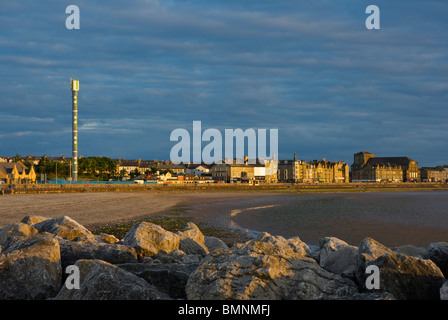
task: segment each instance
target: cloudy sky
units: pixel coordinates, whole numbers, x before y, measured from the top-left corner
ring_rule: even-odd
[[[448,2],[444,0],[396,0],[392,1],[376,0],[289,0],[221,0],[149,0],[119,1],[1,0],[0,8],[0,156],[33,155],[71,156],[71,105],[70,76],[80,80],[79,105],[79,154],[83,156],[101,155],[115,158],[168,159],[175,142],[170,142],[170,133],[177,128],[184,128],[191,132],[193,121],[202,121],[202,128],[233,129],[279,129],[279,159],[292,158],[295,151],[299,159],[308,160],[324,158],[352,163],[354,152],[368,151],[380,156],[409,156],[425,167],[448,163]],[[372,4],[380,8],[381,30],[368,30],[365,25],[367,6]],[[72,3],[80,8],[80,30],[67,30],[65,9]]]

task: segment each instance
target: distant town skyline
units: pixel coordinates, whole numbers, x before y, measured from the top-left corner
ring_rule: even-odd
[[[5,0],[0,11],[0,60],[3,66],[0,77],[0,156],[28,155],[71,156],[71,101],[70,78],[79,79],[79,155],[132,159],[169,159],[172,146],[169,133],[177,127],[192,131],[192,121],[202,121],[203,128],[278,129],[278,159],[292,159],[295,152],[298,159],[341,161],[351,164],[355,153],[366,150],[382,157],[410,157],[424,167],[448,164],[448,39],[447,2],[440,0],[366,3],[358,0],[348,0],[343,3],[328,0],[308,1],[175,1],[109,1],[107,5],[81,0],[74,3],[80,10],[80,29],[67,30],[65,5],[53,0],[15,2]],[[377,4],[381,10],[381,30],[367,30],[365,9],[368,4]]]

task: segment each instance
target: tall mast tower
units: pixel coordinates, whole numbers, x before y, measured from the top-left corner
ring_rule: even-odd
[[[72,115],[73,113],[72,122],[72,177],[73,181],[77,181],[78,173],[78,102],[79,80],[70,79],[71,84],[72,96]]]

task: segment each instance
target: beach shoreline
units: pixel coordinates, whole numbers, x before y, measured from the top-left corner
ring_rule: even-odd
[[[51,218],[63,216],[68,216],[86,226],[116,223],[138,219],[159,214],[162,215],[175,206],[194,201],[203,201],[207,202],[226,199],[257,198],[266,196],[266,194],[250,193],[224,193],[202,192],[165,192],[143,191],[139,192],[130,191],[126,192],[99,192],[77,193],[36,193],[7,195],[0,197],[0,228],[16,222],[29,215],[36,215]]]
[[[159,217],[166,217],[172,222],[177,220],[182,223],[186,220],[199,224],[224,237],[243,240],[260,232],[282,235],[286,238],[296,236],[310,244],[317,245],[320,237],[336,237],[356,246],[362,237],[387,238],[386,244],[391,246],[407,244],[424,246],[429,242],[446,241],[442,234],[447,234],[445,228],[439,230],[422,226],[401,226],[386,222],[367,220],[361,218],[330,226],[328,221],[318,220],[314,217],[303,222],[303,228],[291,233],[280,229],[268,220],[259,219],[259,213],[269,210],[275,211],[285,202],[304,197],[309,197],[310,193],[303,194],[295,192],[231,192],[169,191],[157,191],[153,189],[147,191],[62,193],[13,194],[0,197],[0,229],[21,220],[26,216],[33,215],[54,218],[68,216],[91,230],[98,230],[104,227],[116,226]],[[336,191],[333,196],[341,196],[344,194]],[[360,194],[346,192],[346,196]],[[331,196],[327,193],[321,197]],[[272,213],[272,219],[276,219]]]

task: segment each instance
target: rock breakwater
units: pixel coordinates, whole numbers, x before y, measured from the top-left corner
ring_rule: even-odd
[[[135,300],[144,299],[159,300],[182,299],[188,300],[217,299],[249,300],[254,299],[347,300],[448,300],[448,243],[442,242],[432,243],[426,248],[408,246],[389,248],[371,238],[366,238],[356,247],[334,237],[321,238],[318,249],[313,250],[297,236],[289,239],[262,232],[246,242],[229,246],[218,238],[205,236],[195,224],[190,222],[182,231],[170,232],[157,225],[147,222],[137,222],[122,239],[106,234],[96,235],[70,217],[48,218],[37,216],[26,216],[20,221],[0,229],[0,300]],[[67,285],[69,275],[66,271],[74,266],[79,270],[79,289]],[[377,285],[373,290],[368,284],[371,279],[368,272],[373,266],[378,270]]]

